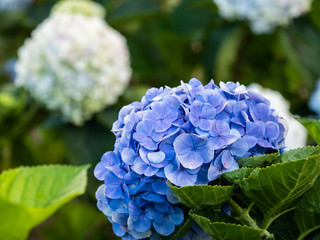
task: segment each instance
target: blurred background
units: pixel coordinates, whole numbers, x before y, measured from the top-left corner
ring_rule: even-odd
[[[51,110],[45,104],[36,101],[29,91],[16,86],[15,81],[16,76],[15,65],[19,61],[18,50],[38,25],[50,16],[50,11],[57,1],[49,0],[20,1],[18,5],[9,7],[10,1],[0,0],[0,171],[24,165],[57,164],[67,164],[78,165],[90,163],[89,180],[86,194],[64,206],[49,219],[31,231],[30,240],[77,239],[117,239],[113,233],[107,218],[96,207],[95,192],[100,184],[93,176],[93,170],[104,152],[113,150],[115,137],[110,131],[121,107],[135,101],[140,101],[146,90],[152,87],[169,86],[174,87],[180,84],[181,80],[187,81],[194,77],[206,83],[213,79],[217,81],[238,81],[245,86],[255,82],[264,87],[280,92],[289,103],[291,114],[316,118],[318,106],[320,113],[320,98],[315,92],[320,74],[320,1],[314,0],[309,11],[292,19],[283,26],[276,26],[266,32],[255,32],[246,19],[227,19],[221,15],[217,4],[211,0],[97,0],[106,10],[105,22],[125,37],[129,51],[132,73],[129,84],[116,103],[106,107],[79,126],[67,121],[60,112]]]

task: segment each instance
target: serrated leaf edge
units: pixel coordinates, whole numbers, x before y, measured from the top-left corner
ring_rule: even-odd
[[[246,177],[236,182],[240,182],[248,180],[254,172],[260,171],[264,171],[271,168],[275,168],[280,165],[292,164],[294,162],[302,161],[306,161],[312,158],[319,157],[320,157],[320,153],[318,154],[309,156],[308,158],[304,158],[295,160],[289,161],[282,163],[273,164],[269,166],[267,166],[263,168],[257,168],[253,169],[253,170],[248,177]]]
[[[222,224],[234,226],[238,226],[250,229],[251,230],[258,231],[256,232],[263,233],[263,232],[262,228],[261,231],[245,225],[237,224],[222,222],[212,222],[210,219],[203,216],[199,215],[195,213],[191,213],[194,211],[192,209],[189,213],[189,214],[192,218],[192,215],[194,215],[198,217],[203,219],[203,220],[211,222],[209,223],[211,224],[215,223],[220,224]],[[194,218],[193,219],[196,221]]]

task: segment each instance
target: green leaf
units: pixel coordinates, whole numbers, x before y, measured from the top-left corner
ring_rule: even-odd
[[[254,169],[244,167],[242,168],[241,168],[222,174],[222,177],[228,181],[228,182],[235,183],[246,177],[248,177],[253,170]]]
[[[276,153],[260,155],[261,156],[255,156],[242,158],[237,160],[237,161],[241,166],[245,167],[249,167],[253,168],[267,166],[271,164],[277,157],[279,154],[279,152],[276,152]]]
[[[191,210],[190,215],[199,225],[201,227],[211,236],[215,239],[224,240],[253,240],[262,239],[263,235],[263,231],[257,230],[250,227],[237,224],[236,225],[237,221],[222,212],[205,211],[201,211]]]
[[[25,239],[32,228],[42,222],[56,211],[60,206],[77,196],[84,193],[87,180],[86,171],[89,165],[77,167],[67,166],[51,166],[29,167],[22,167],[2,172],[0,176],[0,207],[1,219],[7,219],[0,222],[0,236],[6,236],[6,240]]]
[[[253,201],[254,201],[264,214],[264,219],[262,225],[262,229],[267,229],[270,224],[278,217],[294,208],[293,203],[305,192],[310,189],[320,173],[320,155],[316,155],[308,158],[274,165],[261,169],[255,169],[248,178],[244,178],[237,183],[240,187],[243,193]]]
[[[294,210],[283,215],[273,222],[269,228],[268,231],[273,233],[276,240],[297,240],[297,239],[299,235],[299,231],[296,225],[294,218]]]
[[[301,234],[300,236],[306,236],[312,232],[320,228],[320,180],[317,180],[312,189],[305,193],[302,199],[298,202],[297,207],[295,211],[295,219],[299,230]]]
[[[315,155],[320,154],[320,146],[312,147],[314,146],[306,146],[308,147],[299,148],[290,150],[279,155],[274,162],[275,163],[284,163],[290,161],[308,158],[309,157]]]
[[[234,186],[225,186],[213,185],[215,186],[207,185],[200,185],[188,186],[179,188],[170,184],[169,183],[170,188],[173,192],[175,196],[179,201],[181,203],[190,208],[196,208],[200,209],[206,206],[219,207],[224,203],[229,200],[233,192]]]
[[[312,137],[317,143],[318,144],[320,144],[320,120],[315,120],[304,118],[298,118],[297,120],[307,129],[309,133]]]

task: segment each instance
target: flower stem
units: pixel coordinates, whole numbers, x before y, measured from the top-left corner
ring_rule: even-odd
[[[252,228],[263,232],[263,239],[274,239],[274,236],[271,234],[266,230],[261,229],[257,224],[254,219],[251,218],[248,212],[249,209],[250,212],[250,208],[254,205],[250,204],[248,209],[247,210],[242,209],[232,198],[231,200],[230,198],[229,203],[233,209],[236,213],[237,214],[237,218],[240,222],[241,223],[248,226]]]
[[[308,235],[312,232],[318,229],[319,227],[320,229],[320,226],[315,226],[317,227],[312,228],[305,232],[301,234],[300,235],[297,239],[298,240],[302,240]]]

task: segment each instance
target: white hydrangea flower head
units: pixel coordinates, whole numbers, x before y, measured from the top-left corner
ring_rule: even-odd
[[[260,93],[263,96],[270,101],[271,107],[275,109],[281,117],[287,121],[287,127],[286,146],[286,150],[288,150],[306,146],[307,142],[307,132],[303,125],[298,122],[293,116],[290,112],[290,105],[288,101],[278,92],[273,90],[261,87],[259,84],[254,83],[254,84],[249,85],[247,89],[253,91]]]
[[[30,5],[33,0],[0,0],[0,11],[18,11],[23,10],[29,5]]]
[[[220,15],[225,18],[232,20],[245,20],[249,21],[252,31],[257,34],[266,33],[272,32],[275,27],[279,26],[283,26],[289,24],[290,20],[299,16],[309,11],[311,6],[312,0],[213,0],[218,6]]]
[[[18,51],[18,61],[16,67],[17,77],[15,82],[18,86],[22,86],[29,90],[34,98],[45,105],[50,109],[62,112],[66,119],[79,126],[86,120],[90,118],[92,114],[102,110],[106,106],[115,103],[118,97],[122,94],[130,79],[131,72],[128,49],[124,37],[105,23],[101,15],[95,16],[86,14],[82,14],[78,11],[69,13],[65,11],[59,12],[57,7],[50,16],[33,31],[32,35]],[[83,0],[90,4],[96,3]],[[82,1],[76,0],[77,4]]]

